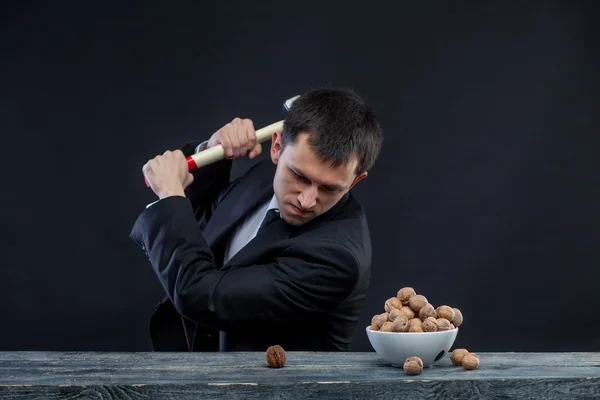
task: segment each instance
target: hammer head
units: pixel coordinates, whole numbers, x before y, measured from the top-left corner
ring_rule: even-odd
[[[300,97],[300,95],[296,95],[296,96],[290,98],[285,101],[283,105],[281,115],[281,119],[285,119],[285,117],[287,113],[291,107],[293,102],[298,98]]]

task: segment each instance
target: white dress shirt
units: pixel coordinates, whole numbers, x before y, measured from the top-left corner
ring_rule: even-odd
[[[278,209],[278,203],[275,195],[274,194],[270,200],[259,207],[242,221],[232,233],[226,246],[224,257],[223,264],[227,263],[233,256],[255,237],[269,209]]]

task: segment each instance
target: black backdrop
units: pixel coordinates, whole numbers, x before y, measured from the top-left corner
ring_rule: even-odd
[[[385,147],[371,175],[354,190],[368,212],[374,246],[372,283],[368,302],[351,350],[371,350],[363,330],[372,315],[383,311],[383,302],[402,286],[411,285],[437,305],[445,303],[462,308],[466,320],[455,344],[476,351],[599,351],[600,336],[598,283],[600,279],[599,98],[599,6],[591,2],[357,2],[262,2],[220,0],[212,2],[108,3],[19,2],[2,10],[1,114],[2,154],[0,316],[0,350],[150,350],[146,322],[163,293],[143,253],[127,235],[136,217],[153,196],[143,183],[141,168],[146,159],[191,139],[202,139],[236,116],[249,117],[260,127],[278,119],[282,101],[311,87],[334,85],[353,87],[376,108],[385,132]],[[251,163],[240,160],[234,174],[242,173]]]

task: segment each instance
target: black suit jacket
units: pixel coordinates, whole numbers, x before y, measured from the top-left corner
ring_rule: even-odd
[[[149,326],[154,351],[218,351],[218,330],[227,332],[228,351],[264,351],[269,346],[278,344],[291,351],[342,351],[347,349],[356,326],[369,284],[371,259],[370,237],[364,210],[349,192],[329,211],[301,226],[291,226],[282,219],[268,226],[224,265],[222,264],[226,242],[235,227],[251,212],[273,195],[273,179],[276,166],[269,160],[257,164],[241,177],[230,183],[231,161],[223,160],[194,172],[194,182],[186,190],[186,197],[176,196],[165,198],[143,211],[135,223],[130,235],[145,251],[167,295],[154,312]],[[197,142],[183,147],[184,154],[190,155]]]

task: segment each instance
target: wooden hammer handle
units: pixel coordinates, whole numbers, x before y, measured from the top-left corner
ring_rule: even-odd
[[[190,172],[194,170],[219,161],[225,158],[224,149],[220,144],[215,146],[194,154],[186,158]],[[256,139],[257,143],[261,143],[270,139],[274,132],[283,130],[283,120],[281,120],[256,131]]]
[[[221,160],[225,158],[224,149],[220,144],[215,146],[194,154],[186,158],[188,169],[190,172],[196,169],[203,167]],[[272,124],[262,128],[256,131],[256,139],[257,143],[261,143],[270,139],[274,132],[283,130],[283,120],[281,120]],[[147,187],[150,187],[149,182],[144,178]]]

